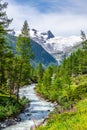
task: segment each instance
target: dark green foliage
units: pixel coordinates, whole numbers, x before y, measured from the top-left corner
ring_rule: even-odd
[[[36,80],[38,82],[43,80],[44,67],[43,66],[41,63],[38,63],[34,70],[34,77]]]
[[[9,96],[4,94],[5,95],[1,94],[0,95],[0,121],[7,118],[11,116],[16,116],[18,113],[19,115],[19,113],[23,108],[25,104],[29,102],[27,99],[23,99],[19,101],[19,102],[18,104],[14,96],[13,98],[12,96],[11,100]]]
[[[25,37],[29,37],[29,27],[26,19],[24,22],[24,23],[23,27],[21,31],[23,36]]]
[[[8,56],[9,50],[9,46],[7,42],[6,41],[6,35],[9,30],[8,27],[12,20],[13,19],[8,19],[7,15],[5,10],[6,10],[8,4],[7,3],[0,0],[0,85],[2,85],[5,81],[6,83],[5,74],[5,69],[6,59]]]
[[[12,21],[13,20],[8,18],[5,10],[6,10],[8,3],[6,2],[2,3],[4,2],[1,0],[0,1],[0,26],[1,32],[0,33],[2,33],[3,35],[3,33],[8,31],[8,27],[9,25]]]
[[[9,30],[10,31],[12,31],[8,29],[10,22],[11,24],[12,19],[10,19],[7,17],[6,10],[8,4],[7,3],[0,0],[0,119],[3,119],[7,117],[12,116],[18,113],[19,113],[20,110],[26,102],[25,100],[20,102],[19,97],[19,87],[22,85],[30,83],[29,81],[30,77],[30,72],[32,67],[30,64],[30,60],[32,56],[32,51],[31,53],[30,47],[29,30],[28,25],[26,20],[25,22],[22,29],[22,34],[17,38],[19,39],[15,38],[15,44],[13,41],[11,43],[10,40],[9,40],[11,37],[12,36],[8,35]],[[11,39],[14,40],[14,37]],[[17,45],[16,43],[17,41]]]
[[[29,77],[30,79],[29,75],[31,68],[32,68],[30,64],[30,59],[33,59],[33,54],[30,48],[30,39],[28,33],[29,35],[29,31],[27,21],[25,21],[22,29],[21,35],[19,35],[19,36],[16,43],[16,51],[15,58],[16,60],[15,64],[15,68],[17,68],[16,75],[17,79],[16,77],[17,80],[14,82],[16,82],[17,90],[17,101],[18,99],[19,87],[23,85],[23,81],[25,85],[26,84],[29,84]]]

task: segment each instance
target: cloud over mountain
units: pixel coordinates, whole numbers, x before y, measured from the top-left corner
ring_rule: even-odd
[[[78,1],[72,0],[63,0],[63,2],[60,1],[62,0],[49,0],[51,1],[41,0],[42,1],[38,0],[39,1],[35,2],[37,0],[31,0],[24,2],[22,1],[24,0],[18,2],[15,0],[7,0],[8,4],[9,3],[7,11],[8,16],[12,17],[14,19],[12,24],[12,28],[13,28],[16,30],[20,30],[22,26],[25,19],[28,20],[31,29],[32,28],[36,28],[36,29],[41,31],[52,30],[52,33],[53,31],[55,35],[70,35],[75,34],[79,35],[81,29],[87,32],[86,30],[87,26],[87,7],[86,9],[87,1],[85,0],[76,0]],[[44,9],[43,7],[44,5]]]

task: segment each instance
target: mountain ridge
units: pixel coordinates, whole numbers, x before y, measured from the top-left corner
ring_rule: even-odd
[[[81,42],[82,41],[80,37],[81,36],[76,36],[74,35],[65,37],[61,36],[57,36],[56,38],[50,30],[44,33],[41,33],[41,32],[34,29],[35,30],[31,30],[30,29],[30,33],[31,39],[32,39],[42,46],[45,50],[49,53],[60,63],[65,56],[67,56],[65,57],[69,56],[72,51],[72,48],[74,48],[74,46],[78,46]],[[49,33],[51,34],[49,37]],[[33,31],[34,31],[36,32],[34,33]]]
[[[66,54],[66,56],[70,55],[70,54],[72,50],[73,47],[74,49],[74,46],[78,46],[82,41],[80,37],[81,36],[76,36],[74,35],[65,37],[61,36],[59,36],[55,37],[53,33],[49,30],[45,32],[41,32],[35,29],[30,29],[30,38],[34,41],[40,45],[50,54],[58,61],[61,61]],[[19,32],[15,34],[16,35],[18,35]]]
[[[31,39],[31,49],[34,53],[34,59],[30,62],[34,65],[32,66],[36,66],[40,61],[42,63],[44,67],[46,67],[50,65],[57,65],[57,62],[55,58],[50,54],[40,45],[36,42]],[[16,36],[8,35],[8,41],[11,45],[13,49],[13,50],[15,53],[15,49],[17,38]]]

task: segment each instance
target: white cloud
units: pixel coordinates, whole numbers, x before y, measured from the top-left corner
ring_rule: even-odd
[[[19,5],[17,4],[13,1],[7,0],[9,4],[7,9],[7,13],[10,18],[13,18],[13,23],[12,21],[11,27],[15,29],[17,31],[21,29],[23,24],[24,20],[27,20],[29,23],[30,28],[34,28],[39,30],[42,31],[46,31],[50,29],[54,34],[58,36],[59,35],[70,35],[75,34],[79,35],[80,33],[81,28],[82,30],[86,31],[87,27],[87,16],[82,14],[82,15],[77,14],[70,12],[69,14],[66,10],[66,12],[59,13],[55,12],[51,13],[43,13],[39,11],[34,7],[31,6],[27,4],[28,5]]]

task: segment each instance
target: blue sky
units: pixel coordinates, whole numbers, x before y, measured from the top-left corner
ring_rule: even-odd
[[[62,11],[62,7],[65,6],[67,6],[71,4],[66,0],[36,0],[38,1],[34,0],[25,0],[27,1],[23,0],[14,0],[19,4],[28,4],[37,8],[37,10],[41,11],[43,13],[55,11]]]
[[[39,11],[43,13],[45,13],[54,11],[59,13],[63,11],[67,11],[65,10],[70,11],[72,11],[74,13],[87,13],[86,4],[87,6],[87,0],[14,0],[17,4],[22,5],[27,5],[27,4],[33,7],[34,7]],[[85,7],[86,8],[81,8],[81,7]]]
[[[87,34],[87,0],[7,0],[8,4],[9,4],[8,7],[7,12],[9,17],[11,17],[14,19],[12,25],[13,28],[18,31],[19,30],[20,30],[22,26],[25,19],[28,21],[30,28],[35,28],[41,31],[45,31],[49,30],[49,29],[53,31],[53,32],[56,36],[61,35],[67,36],[68,35],[79,35],[81,29],[85,31]]]

